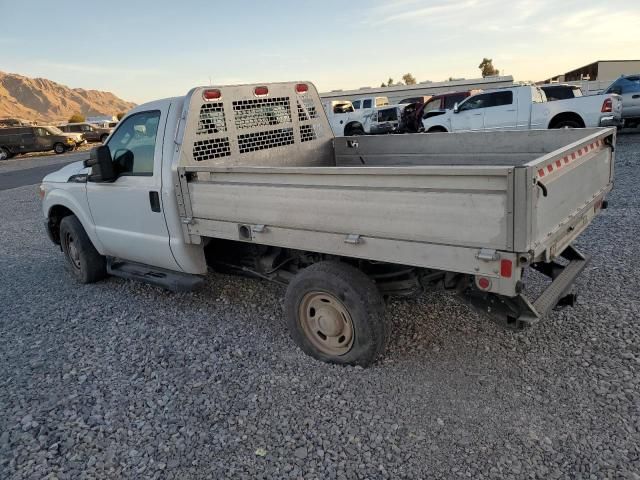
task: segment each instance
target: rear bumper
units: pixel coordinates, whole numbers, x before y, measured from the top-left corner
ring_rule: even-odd
[[[620,127],[624,124],[622,118],[614,116],[615,115],[607,115],[601,117],[599,122],[599,126],[602,127]]]
[[[521,329],[533,325],[548,314],[569,295],[575,280],[588,264],[590,257],[582,254],[570,244],[560,256],[569,262],[565,265],[555,262],[533,264],[532,268],[553,279],[541,295],[532,302],[522,294],[512,298],[490,293],[484,293],[477,290],[468,290],[464,295],[472,305],[487,315],[494,321],[507,328],[514,329]]]

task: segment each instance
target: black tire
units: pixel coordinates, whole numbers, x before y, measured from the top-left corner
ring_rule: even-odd
[[[93,283],[107,277],[105,257],[101,256],[96,250],[77,217],[74,215],[70,215],[63,218],[60,225],[60,238],[61,246],[69,267],[74,276],[83,284]]]
[[[359,125],[358,126],[350,127],[346,128],[344,134],[346,136],[360,136],[365,135],[365,132],[363,127]]]
[[[350,365],[368,366],[384,352],[388,335],[385,317],[384,301],[374,282],[363,272],[348,264],[331,261],[323,261],[306,268],[292,279],[287,289],[285,297],[285,312],[288,329],[293,340],[307,354],[323,362]],[[337,347],[345,351],[331,353],[316,345],[321,342],[328,337],[318,330],[316,334],[310,333],[310,329],[317,328],[321,330],[335,328],[336,324],[349,327],[350,340]],[[347,314],[323,316],[323,306],[332,311],[333,307],[328,303],[321,303],[317,313],[312,306],[306,314],[302,313],[307,305],[307,299],[311,296],[325,302],[325,297],[334,299]],[[343,331],[328,335],[337,342],[344,338]],[[320,322],[328,318],[335,323],[328,327],[321,327]],[[316,318],[305,318],[309,315]]]
[[[432,127],[426,132],[429,133],[447,133],[447,131],[445,128],[441,127]]]
[[[582,127],[578,122],[571,120],[562,120],[554,125],[552,128],[554,129],[569,128],[582,128]]]
[[[102,134],[100,138],[100,142],[104,144],[108,137],[108,134]]]
[[[57,154],[62,154],[66,152],[67,151],[67,147],[64,144],[60,143],[56,143],[53,147],[54,152]]]
[[[2,147],[0,147],[0,161],[5,160],[11,159],[14,155],[6,148]]]

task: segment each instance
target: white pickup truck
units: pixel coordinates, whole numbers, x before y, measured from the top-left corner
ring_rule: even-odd
[[[442,115],[423,119],[424,131],[428,133],[465,131],[543,129],[621,126],[622,104],[619,95],[601,95],[585,96],[549,102],[540,87],[529,85],[488,90],[469,97]]]
[[[284,309],[290,335],[305,352],[319,359],[335,363],[368,365],[382,353],[389,334],[384,312],[384,298],[394,295],[413,295],[439,284],[452,289],[496,321],[516,329],[535,323],[559,303],[572,301],[571,286],[588,259],[570,245],[606,204],[605,197],[613,183],[615,129],[600,129],[387,136],[333,137],[315,88],[307,82],[193,88],[186,96],[149,102],[130,111],[104,145],[95,148],[87,161],[71,164],[45,177],[40,187],[46,229],[52,241],[59,245],[76,280],[86,284],[112,275],[149,282],[173,290],[190,290],[202,284],[209,269],[233,271],[287,284]],[[535,301],[526,297],[523,272],[531,267],[550,277],[549,287]]]
[[[387,97],[374,97],[367,99],[363,99],[352,102],[348,100],[324,100],[323,105],[333,132],[335,136],[348,136],[369,134],[373,135],[380,134],[393,133],[398,130],[403,106],[399,105],[389,105]]]

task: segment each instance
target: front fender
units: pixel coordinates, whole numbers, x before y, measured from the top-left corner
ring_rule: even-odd
[[[65,183],[63,188],[56,187],[55,183],[45,184],[45,195],[42,206],[45,219],[49,220],[49,214],[52,208],[56,206],[61,206],[66,208],[72,212],[79,220],[97,251],[104,256],[105,249],[97,237],[94,223],[89,210],[86,193],[86,184],[82,183]]]

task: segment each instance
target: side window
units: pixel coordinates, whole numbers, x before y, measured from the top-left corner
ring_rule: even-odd
[[[89,132],[93,130],[91,126],[87,125],[81,125],[80,128],[81,131],[85,132]]]
[[[151,111],[134,114],[119,124],[118,128],[112,135],[107,144],[109,148],[118,174],[149,176],[153,175],[154,154],[158,127],[160,116],[160,111]]]
[[[360,109],[361,105],[361,100],[357,100],[352,102],[353,108],[356,110]]]
[[[545,90],[537,88],[533,88],[532,91],[532,103],[543,103],[548,96]]]
[[[511,105],[513,102],[513,91],[502,91],[488,94],[491,98],[490,101],[491,102],[489,106],[494,107],[507,105]]]
[[[460,112],[469,110],[473,110],[483,108],[487,108],[490,104],[490,94],[479,94],[471,97],[460,105],[459,110]]]
[[[82,132],[82,130],[81,126],[77,125],[74,125],[69,127],[69,131],[76,133]]]
[[[449,95],[444,98],[445,102],[444,108],[448,110],[453,109],[455,105],[455,103],[461,103],[467,96],[464,94],[457,94],[453,95]]]
[[[376,107],[385,106],[389,105],[388,99],[385,97],[376,97],[375,102]]]
[[[43,128],[36,128],[34,129],[36,136],[46,136],[50,135],[50,132]]]
[[[423,110],[423,115],[431,111],[441,109],[441,103],[442,99],[440,98],[436,98],[429,100],[425,105],[425,106]]]
[[[372,108],[372,101],[371,99],[367,99],[363,101],[363,108],[365,109]]]
[[[640,92],[640,77],[629,77],[621,79],[620,86],[622,89],[622,94],[635,93]]]

